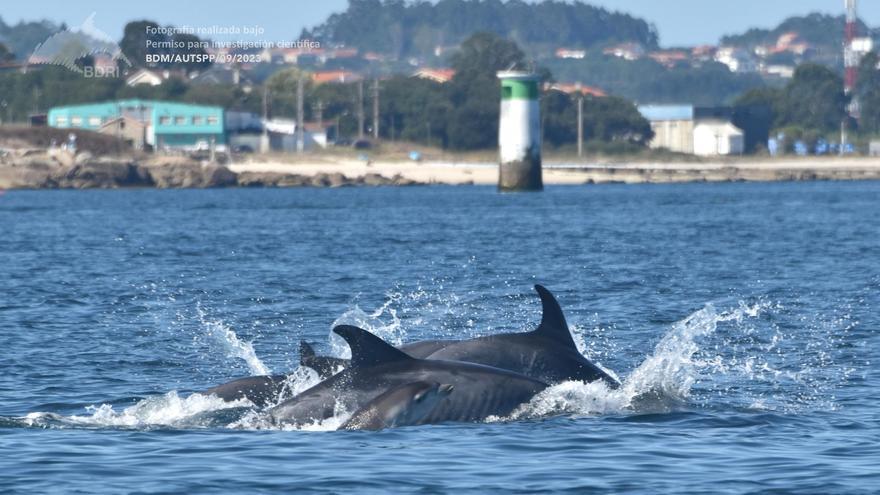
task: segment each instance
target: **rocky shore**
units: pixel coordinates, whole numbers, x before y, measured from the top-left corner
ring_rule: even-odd
[[[351,177],[340,172],[326,172],[311,174],[248,171],[237,173],[222,165],[207,163],[183,157],[164,157],[139,159],[131,157],[96,157],[86,151],[75,155],[62,151],[52,153],[40,152],[7,153],[0,156],[0,189],[76,189],[99,188],[210,188],[233,187],[334,187],[357,186],[402,186],[419,185],[417,181],[397,175],[387,177],[377,173],[366,173]]]

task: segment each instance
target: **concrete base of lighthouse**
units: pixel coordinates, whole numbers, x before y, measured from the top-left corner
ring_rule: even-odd
[[[529,191],[543,191],[542,167],[540,155],[536,157],[529,157],[523,160],[504,163],[500,163],[499,168],[499,177],[498,186],[499,190],[504,192]]]

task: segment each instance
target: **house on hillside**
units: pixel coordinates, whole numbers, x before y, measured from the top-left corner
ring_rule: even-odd
[[[584,59],[586,56],[586,50],[580,49],[558,48],[555,53],[556,58],[565,59]]]
[[[727,66],[731,72],[738,73],[746,73],[758,71],[758,65],[754,57],[748,51],[738,47],[729,46],[719,47],[716,52],[714,60]]]
[[[455,69],[443,68],[436,69],[424,68],[415,72],[411,77],[431,80],[442,84],[448,82],[455,76]]]
[[[554,90],[566,93],[571,95],[579,93],[585,96],[589,96],[599,98],[607,96],[607,93],[603,90],[599,88],[578,84],[580,83],[564,83],[559,82],[545,85],[544,90],[547,91]]]
[[[343,70],[332,70],[328,71],[319,71],[312,73],[311,77],[313,82],[318,85],[328,83],[348,83],[363,80],[363,76],[354,72]]]
[[[603,50],[603,54],[631,61],[637,60],[643,57],[645,53],[645,48],[640,43],[632,42],[624,43],[608,47]]]

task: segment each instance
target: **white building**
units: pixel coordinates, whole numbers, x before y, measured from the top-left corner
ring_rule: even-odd
[[[730,122],[731,109],[726,107],[696,107],[692,105],[643,105],[638,107],[639,112],[650,122],[654,137],[648,146],[656,149],[661,148],[676,152],[706,156],[740,154],[744,152],[744,133]]]
[[[167,76],[148,69],[140,69],[129,76],[126,80],[126,84],[131,87],[139,85],[143,85],[156,86],[161,85]]]
[[[743,73],[744,72],[755,72],[758,68],[756,61],[749,52],[743,49],[735,47],[720,47],[715,54],[715,61],[727,65],[731,72]]]
[[[693,132],[693,151],[695,155],[704,156],[733,155],[739,155],[744,153],[745,145],[743,132],[731,123],[726,121],[704,121],[695,126]]]

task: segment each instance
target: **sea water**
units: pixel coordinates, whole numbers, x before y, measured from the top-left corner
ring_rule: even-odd
[[[802,183],[551,187],[541,194],[502,194],[484,187],[246,190],[10,191],[0,201],[0,491],[115,493],[328,491],[512,492],[871,493],[880,485],[878,306],[880,302],[880,183]],[[581,352],[622,380],[621,389],[573,382],[553,386],[511,414],[478,424],[448,424],[372,432],[334,431],[353,412],[340,409],[332,419],[295,430],[275,427],[246,400],[228,404],[193,392],[242,376],[292,371],[285,394],[294,395],[319,381],[313,371],[298,367],[298,342],[307,339],[324,353],[345,357],[349,349],[329,331],[337,323],[357,324],[396,344],[427,338],[460,338],[534,329],[541,317],[533,284],[542,283],[558,296]]]

